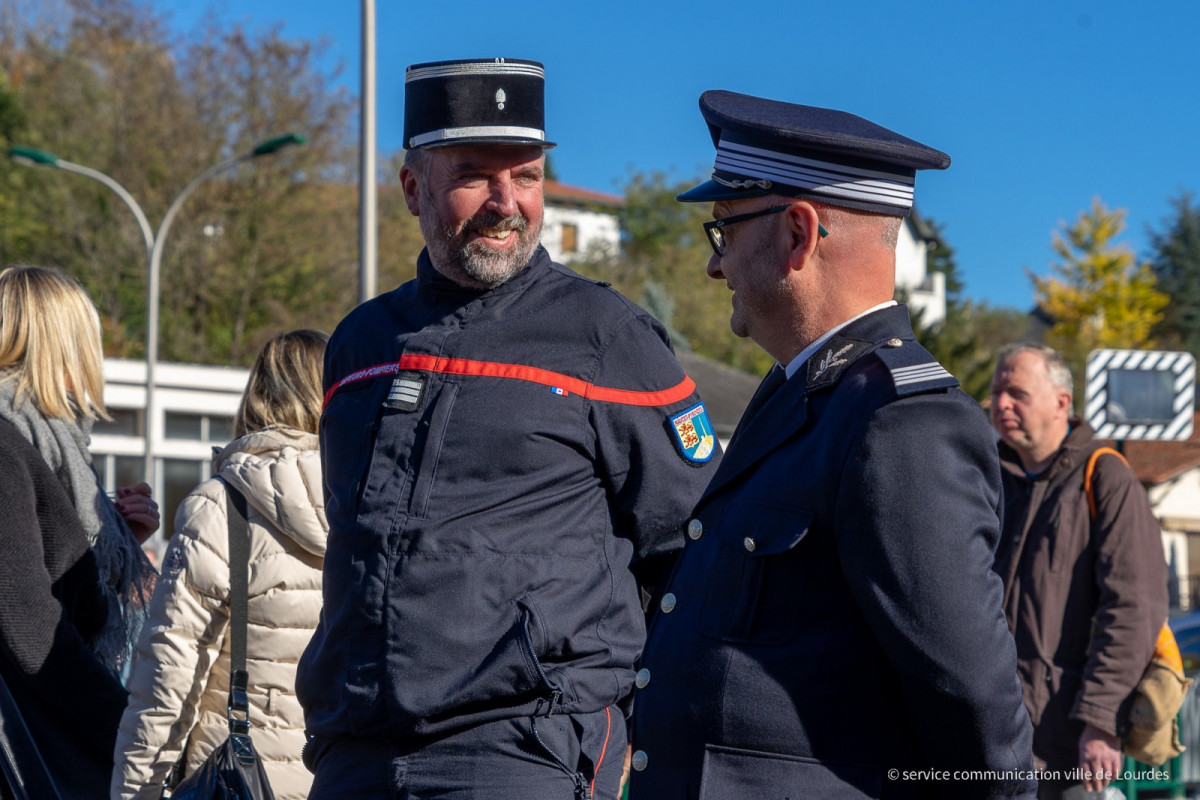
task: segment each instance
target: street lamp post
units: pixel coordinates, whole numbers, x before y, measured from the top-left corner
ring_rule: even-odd
[[[64,160],[49,152],[26,146],[11,146],[8,154],[17,163],[55,168],[87,176],[100,182],[112,189],[132,210],[145,238],[149,260],[149,273],[147,293],[147,315],[144,476],[147,483],[153,485],[154,479],[155,442],[159,433],[159,418],[155,406],[155,375],[158,353],[159,331],[160,268],[166,236],[184,200],[205,180],[252,159],[272,154],[288,146],[305,143],[306,138],[293,132],[263,141],[248,152],[212,166],[194,178],[175,199],[167,210],[156,234],[151,234],[151,228],[142,209],[132,195],[113,179],[101,172]]]
[[[154,443],[158,439],[161,417],[155,407],[155,375],[158,356],[159,333],[160,277],[162,256],[166,238],[172,224],[183,203],[197,187],[210,178],[249,160],[274,153],[290,145],[302,144],[307,140],[302,136],[292,133],[264,141],[248,152],[212,166],[193,178],[171,204],[164,216],[154,240],[150,258],[148,286],[148,313],[146,357],[147,361],[146,380],[146,440],[144,473],[146,482],[152,485],[154,476]]]
[[[359,303],[365,302],[375,296],[377,268],[377,195],[376,154],[376,25],[375,0],[362,0],[362,96],[360,107],[360,236]]]

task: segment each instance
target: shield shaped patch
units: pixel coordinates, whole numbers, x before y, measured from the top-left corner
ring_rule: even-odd
[[[683,457],[694,463],[705,463],[711,459],[716,449],[716,437],[710,420],[702,402],[671,417],[672,428]]]

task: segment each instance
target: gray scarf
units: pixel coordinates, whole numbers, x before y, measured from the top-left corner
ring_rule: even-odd
[[[107,627],[90,643],[101,661],[122,680],[126,677],[140,630],[146,618],[156,573],[131,531],[100,483],[89,450],[91,420],[84,418],[77,422],[43,415],[31,397],[18,404],[16,400],[16,376],[12,370],[0,370],[0,417],[10,421],[40,453],[55,473],[72,499],[98,564],[101,582],[109,603]]]

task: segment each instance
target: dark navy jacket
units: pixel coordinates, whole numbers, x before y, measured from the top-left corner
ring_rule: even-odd
[[[1001,609],[1002,583],[991,568],[1000,528],[1000,474],[994,439],[982,410],[914,339],[903,305],[874,312],[840,330],[739,429],[688,527],[689,538],[654,622],[635,693],[633,800],[799,800],[803,798],[1033,798],[1031,733],[1016,674],[1014,646]],[[954,770],[1009,771],[983,780]],[[933,782],[915,770],[947,770]]]
[[[690,379],[684,375],[658,322],[611,289],[554,264],[540,247],[525,270],[493,291],[465,289],[440,276],[422,253],[416,279],[357,308],[341,323],[328,344],[325,364],[326,406],[320,429],[330,531],[324,570],[324,609],[317,631],[299,666],[297,688],[310,732],[324,736],[382,737],[402,741],[453,730],[487,720],[547,712],[593,712],[628,699],[646,631],[638,584],[658,592],[683,541],[683,522],[716,467],[718,449]]]

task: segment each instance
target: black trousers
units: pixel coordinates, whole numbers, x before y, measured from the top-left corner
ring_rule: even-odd
[[[503,797],[524,800],[582,800],[588,796],[601,800],[617,800],[627,742],[626,722],[616,707],[587,714],[526,717],[489,722],[411,749],[391,743],[348,738],[316,743],[315,779],[308,800],[496,800]]]

